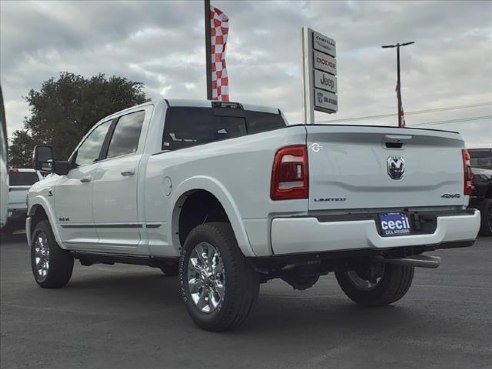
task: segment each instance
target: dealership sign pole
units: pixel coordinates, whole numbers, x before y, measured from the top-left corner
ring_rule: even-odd
[[[329,113],[335,113],[338,109],[337,86],[336,45],[336,41],[315,31],[307,27],[302,27],[302,50],[304,93],[304,120],[305,124],[314,124],[314,110]]]

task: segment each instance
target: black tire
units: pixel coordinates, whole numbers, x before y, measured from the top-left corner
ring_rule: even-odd
[[[187,308],[188,312],[195,323],[202,329],[215,332],[235,329],[245,322],[247,318],[253,310],[259,293],[259,277],[239,249],[233,231],[228,223],[207,223],[195,227],[188,236],[182,250],[179,266],[180,283],[182,296]],[[188,281],[194,278],[190,273],[194,273],[197,281],[200,274],[195,269],[189,270],[190,258],[199,247],[206,247],[209,251],[209,245],[213,246],[212,249],[219,252],[212,257],[212,261],[218,255],[223,272],[222,276],[215,276],[217,282],[221,283],[218,279],[222,277],[223,282],[222,297],[214,311],[205,312],[200,309],[193,299],[190,291],[191,287]],[[200,291],[213,290],[212,281],[208,280],[210,287],[202,287]],[[199,293],[205,295],[205,291]],[[210,301],[210,292],[208,297]]]
[[[358,272],[335,272],[336,278],[341,288],[348,297],[357,304],[365,306],[384,306],[395,302],[402,298],[408,291],[412,282],[414,274],[414,266],[384,264],[382,275],[374,286],[363,288],[356,282],[358,277],[362,281],[366,279],[361,277]]]
[[[66,286],[70,279],[72,274],[74,262],[74,257],[67,251],[60,248],[56,242],[50,224],[46,219],[37,224],[32,235],[31,244],[31,264],[34,277],[39,286],[43,288],[60,288]],[[43,257],[48,262],[43,264]]]
[[[483,236],[492,236],[492,199],[483,199],[482,204],[480,208],[481,214],[481,223],[480,234]]]

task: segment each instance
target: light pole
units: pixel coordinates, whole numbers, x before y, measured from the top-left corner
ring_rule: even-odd
[[[400,47],[410,45],[414,43],[414,41],[410,41],[412,42],[401,43],[403,44],[398,43],[395,45],[383,45],[382,48],[397,48],[397,89],[398,109],[398,127],[402,127],[402,107],[401,90],[400,69]]]

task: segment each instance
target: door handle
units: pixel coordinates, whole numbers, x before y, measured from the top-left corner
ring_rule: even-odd
[[[409,135],[385,135],[384,138],[384,142],[396,142],[400,143],[407,142],[411,140],[412,140],[413,136]]]
[[[121,173],[122,176],[131,176],[135,174],[135,170],[133,169],[124,169]]]
[[[86,177],[82,177],[80,180],[80,182],[85,183],[91,182],[92,181],[92,177],[90,176],[84,176]]]

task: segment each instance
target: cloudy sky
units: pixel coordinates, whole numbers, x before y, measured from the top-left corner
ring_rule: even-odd
[[[230,19],[230,31],[226,57],[230,82],[231,100],[255,104],[277,106],[283,110],[290,123],[303,122],[303,105],[301,63],[301,26],[307,26],[337,40],[337,50],[339,110],[336,114],[316,113],[316,122],[336,121],[342,124],[353,118],[373,117],[352,122],[359,124],[396,125],[396,49],[382,49],[381,45],[415,40],[415,44],[401,49],[402,91],[407,125],[411,127],[427,127],[460,131],[469,147],[492,145],[492,1],[382,1],[212,1],[212,4],[224,11]],[[146,94],[153,99],[166,98],[206,99],[203,1],[85,1],[31,1],[27,2],[1,0],[0,62],[1,82],[5,98],[9,134],[23,126],[24,117],[31,115],[24,98],[30,89],[39,90],[43,81],[67,71],[88,77],[101,73],[120,76],[144,83]]]

